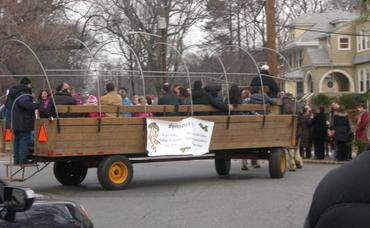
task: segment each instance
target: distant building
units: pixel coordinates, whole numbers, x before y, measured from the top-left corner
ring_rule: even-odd
[[[347,93],[363,93],[370,89],[370,20],[360,20],[360,14],[353,12],[346,12],[336,10],[323,13],[307,14],[296,19],[290,26],[290,39],[283,51],[290,63],[291,70],[286,76],[292,79],[296,79],[295,92],[298,96],[308,93],[312,93],[316,94],[323,93],[334,96]]]

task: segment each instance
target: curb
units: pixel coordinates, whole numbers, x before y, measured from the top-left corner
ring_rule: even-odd
[[[341,161],[325,160],[321,160],[307,159],[303,159],[303,162],[307,164],[325,164],[338,165],[342,165],[346,163],[346,162]]]

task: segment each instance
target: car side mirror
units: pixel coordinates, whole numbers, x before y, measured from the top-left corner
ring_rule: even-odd
[[[23,212],[29,209],[32,205],[35,199],[35,196],[34,191],[28,188],[24,188],[12,187],[5,186],[4,191],[4,205],[7,210],[8,211],[13,213],[16,212]]]

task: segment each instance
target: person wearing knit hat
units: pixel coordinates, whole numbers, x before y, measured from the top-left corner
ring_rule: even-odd
[[[10,128],[13,132],[14,138],[13,152],[14,160],[15,164],[19,164],[27,163],[28,147],[31,142],[31,133],[34,129],[35,110],[39,108],[39,104],[35,103],[32,95],[31,82],[28,78],[25,77],[20,80],[19,85],[14,86],[9,90],[9,94],[7,98],[6,109],[8,110],[6,120],[6,128]]]
[[[91,95],[90,95],[87,100],[86,103],[86,105],[98,105],[98,100],[95,96]]]
[[[76,105],[77,103],[76,99],[73,97],[72,96],[70,88],[70,85],[65,82],[63,82],[57,86],[56,89],[57,92],[54,95],[55,104],[58,105]]]
[[[68,91],[70,89],[70,85],[65,82],[62,82],[61,85],[60,83],[56,89],[57,91],[64,92]]]
[[[260,69],[260,74],[255,76],[252,80],[250,84],[250,86],[253,90],[253,87],[261,87],[261,78],[262,80],[262,84],[263,86],[268,88],[268,90],[263,92],[266,92],[268,96],[272,98],[276,98],[278,95],[280,90],[278,85],[276,81],[273,78],[270,72],[270,67],[267,65],[263,65]]]
[[[20,80],[20,84],[25,85],[29,87],[30,87],[31,83],[30,79],[26,78],[28,77],[24,77]]]
[[[85,104],[85,105],[90,106],[96,106],[98,105],[98,101],[97,97],[96,97],[92,95],[90,95],[87,100]],[[100,116],[101,117],[105,117],[106,116],[105,113],[102,113],[101,116],[99,114],[99,112],[95,112],[91,113],[88,113],[88,117],[94,118],[98,118]]]

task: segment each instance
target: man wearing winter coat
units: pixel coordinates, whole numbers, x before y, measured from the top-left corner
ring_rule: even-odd
[[[75,105],[77,104],[77,100],[71,95],[71,90],[70,85],[64,82],[63,82],[56,88],[57,92],[54,94],[54,98],[56,105]]]
[[[193,104],[198,104],[211,105],[215,108],[225,113],[227,113],[228,109],[228,106],[223,103],[219,101],[218,101],[206,92],[202,87],[202,82],[200,81],[195,81],[193,86],[193,90],[191,92],[192,94]]]
[[[56,91],[57,91],[54,95],[55,104],[58,105],[77,105],[77,101],[71,94],[71,90],[70,85],[65,82],[62,83],[56,87]],[[75,117],[79,117],[82,115],[80,114],[62,113],[58,116],[64,118]]]
[[[106,91],[107,91],[106,95],[102,96],[100,99],[101,105],[118,106],[120,106],[122,102],[122,97],[115,91],[115,87],[113,83],[108,83],[106,86]],[[107,113],[106,116],[109,117],[116,117],[116,114],[112,113]]]
[[[279,88],[277,84],[273,78],[271,76],[269,70],[269,66],[267,65],[263,65],[261,68],[260,72],[262,80],[263,86],[267,86],[269,89],[267,95],[272,98],[276,98],[278,96],[279,92]],[[254,87],[261,87],[261,80],[259,76],[257,76],[253,78],[251,84],[249,85],[253,88]]]
[[[173,92],[175,89],[171,91],[169,85],[164,85],[163,88],[164,95],[158,99],[158,105],[180,105],[180,100],[178,96]],[[175,112],[166,113],[167,116],[174,116],[178,115],[178,112],[175,111]],[[161,116],[165,114],[159,113],[156,114],[159,116]]]
[[[7,110],[8,109],[6,125],[8,129],[9,128],[13,130],[14,140],[13,150],[14,162],[17,164],[22,164],[27,163],[28,146],[31,142],[31,133],[34,129],[34,123],[35,111],[39,105],[33,102],[32,92],[31,87],[31,81],[27,78],[21,78],[20,85],[14,86],[10,89],[6,105]]]

